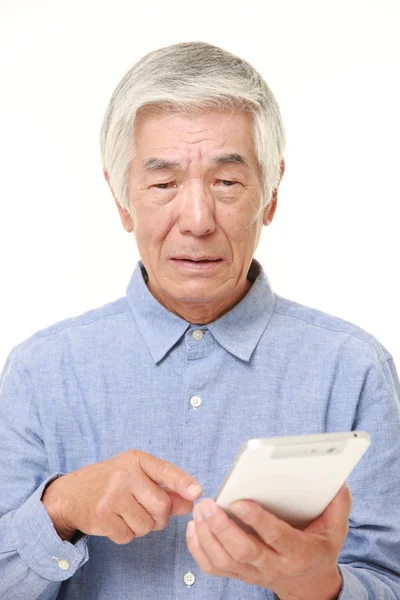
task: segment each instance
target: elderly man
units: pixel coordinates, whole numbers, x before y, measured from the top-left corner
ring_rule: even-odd
[[[150,53],[133,66],[118,85],[108,106],[100,136],[104,171],[125,230],[135,235],[141,258],[128,285],[126,297],[38,332],[11,350],[2,374],[0,400],[0,598],[10,600],[222,599],[339,600],[400,598],[400,421],[399,382],[392,356],[375,337],[350,323],[274,294],[262,266],[253,258],[263,226],[269,226],[276,210],[278,187],[284,171],[284,132],[277,103],[263,79],[247,62],[219,48],[203,43],[182,43]],[[371,437],[371,447],[324,513],[301,532],[249,500],[232,504],[232,510],[259,535],[247,533],[212,501],[241,444],[250,438],[365,429]]]

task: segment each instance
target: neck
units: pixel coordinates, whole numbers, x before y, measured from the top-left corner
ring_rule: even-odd
[[[246,279],[242,286],[236,290],[234,295],[213,303],[186,303],[177,301],[172,298],[161,296],[156,288],[151,285],[149,280],[147,284],[149,290],[152,294],[165,308],[187,321],[194,324],[203,325],[213,322],[238,304],[251,288],[252,282]]]

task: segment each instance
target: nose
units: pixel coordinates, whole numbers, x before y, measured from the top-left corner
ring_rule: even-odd
[[[211,192],[207,191],[204,183],[200,180],[195,180],[183,188],[180,195],[180,202],[178,202],[178,221],[180,232],[186,234],[191,234],[197,237],[208,235],[215,231],[215,200]]]

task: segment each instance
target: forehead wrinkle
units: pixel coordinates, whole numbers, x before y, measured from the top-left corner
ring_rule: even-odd
[[[167,169],[181,168],[182,166],[181,162],[155,157],[151,157],[142,161],[142,165],[145,171],[153,171]],[[216,165],[225,164],[237,164],[248,167],[250,166],[244,156],[235,152],[234,152],[212,156],[209,162]]]

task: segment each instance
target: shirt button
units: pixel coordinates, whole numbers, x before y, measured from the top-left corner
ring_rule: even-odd
[[[190,400],[191,405],[193,408],[197,408],[201,405],[201,401],[202,402],[200,397],[195,395]]]
[[[188,571],[184,576],[184,582],[187,586],[191,586],[194,584],[195,580],[195,576],[192,572]]]
[[[59,560],[58,563],[59,568],[65,571],[69,569],[70,567],[70,565],[68,561],[63,559],[64,560]]]
[[[204,335],[202,330],[194,330],[192,334],[192,336],[196,341],[200,341],[203,337],[203,335]]]

